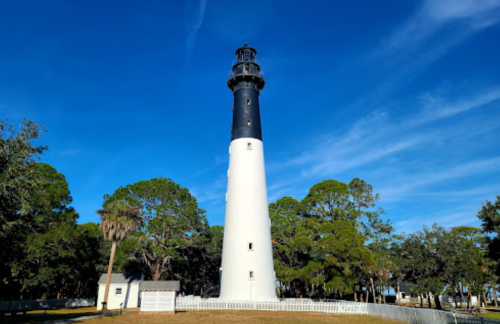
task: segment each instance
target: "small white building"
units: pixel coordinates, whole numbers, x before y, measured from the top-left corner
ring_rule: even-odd
[[[141,313],[175,313],[175,307],[176,295],[180,288],[180,281],[142,281],[139,286],[141,297]]]
[[[401,303],[411,303],[412,301],[409,284],[406,282],[402,282],[400,285],[400,291],[399,296],[396,292],[396,302],[398,298]],[[454,300],[452,296],[446,295],[439,295],[439,299],[441,303],[446,303],[455,304],[455,301],[459,306],[461,303],[459,295]],[[427,295],[424,296],[417,296],[413,299],[420,304],[422,297],[424,304],[428,302]],[[478,299],[476,295],[471,297],[471,302],[470,306],[478,305],[477,304]],[[467,303],[469,298],[466,294],[464,297],[464,302]],[[431,302],[434,303],[434,298],[431,293]]]
[[[139,287],[142,280],[142,274],[134,274],[112,273],[111,278],[107,306],[108,309],[133,308],[139,307]],[[107,274],[102,274],[98,282],[99,286],[97,306],[97,310],[102,310],[106,284]]]

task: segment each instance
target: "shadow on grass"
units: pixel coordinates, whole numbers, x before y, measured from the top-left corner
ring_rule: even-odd
[[[43,313],[28,313],[25,315],[20,314],[13,316],[9,315],[5,315],[0,317],[0,323],[5,324],[32,324],[39,323],[69,319],[85,316],[90,316],[102,313],[97,311],[93,312],[83,311],[82,312],[66,313],[67,314],[49,313],[45,314]]]

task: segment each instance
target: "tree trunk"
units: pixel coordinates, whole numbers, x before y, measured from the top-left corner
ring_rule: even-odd
[[[401,303],[400,292],[400,285],[398,280],[397,283],[397,302],[400,306]]]
[[[479,291],[478,294],[476,308],[479,308],[481,304],[481,294]]]
[[[381,290],[382,288],[383,303],[386,304],[385,291],[384,287],[382,285]]]
[[[484,301],[485,307],[487,306],[487,300],[484,290],[483,293],[482,293]]]
[[[463,305],[465,301],[465,300],[464,296],[463,291],[459,285],[458,289],[460,293],[461,305],[462,308],[463,306]]]
[[[160,270],[160,262],[156,262],[154,265],[154,270],[152,278],[153,281],[159,281],[161,275]]]
[[[432,309],[432,305],[431,301],[430,294],[428,291],[427,293],[428,306],[431,310]]]
[[[113,241],[112,245],[110,258],[108,267],[108,271],[106,281],[106,285],[105,289],[103,310],[107,310],[107,304],[109,292],[111,275],[112,275],[112,270],[114,259],[117,244],[116,241]]]
[[[420,295],[421,308],[424,308],[423,302],[424,298],[423,294]]]
[[[369,289],[370,291],[368,284],[366,287],[366,303],[370,302],[369,301]]]
[[[471,305],[471,301],[472,295],[470,290],[468,287],[468,296],[467,305],[467,309],[469,309]]]
[[[498,305],[497,298],[497,293],[496,286],[493,286],[493,298],[495,307],[499,306]]]
[[[355,288],[354,293],[354,301],[357,302],[358,301],[357,298],[357,292]]]
[[[373,278],[370,277],[370,281],[372,289],[373,301],[374,304],[376,304],[376,295],[375,291]]]
[[[363,303],[364,301],[363,297],[364,295],[362,289],[362,287],[360,293],[359,299],[360,297],[360,302]]]
[[[436,309],[441,310],[442,310],[441,302],[440,301],[439,295],[434,295],[435,305],[436,305]]]

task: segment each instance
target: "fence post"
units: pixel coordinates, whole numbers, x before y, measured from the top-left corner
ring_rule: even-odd
[[[457,324],[456,313],[453,313],[454,319],[455,324]]]

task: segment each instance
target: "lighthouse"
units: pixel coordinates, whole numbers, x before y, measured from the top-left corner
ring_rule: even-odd
[[[256,59],[257,51],[246,44],[236,51],[236,57],[228,81],[228,86],[232,91],[234,96],[229,155],[228,184],[226,196],[226,208],[221,271],[221,299],[252,300],[276,300],[275,274],[274,270],[268,205],[259,100],[259,95],[265,84],[264,76]]]

